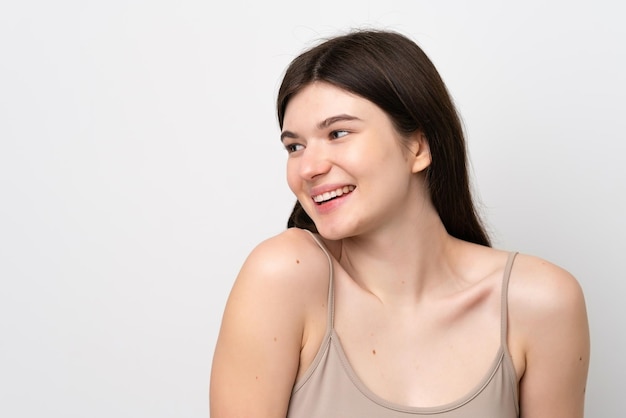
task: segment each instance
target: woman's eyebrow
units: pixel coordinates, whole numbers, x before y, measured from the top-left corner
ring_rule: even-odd
[[[358,117],[346,114],[339,114],[341,115],[332,116],[324,120],[317,125],[318,129],[323,129],[337,122],[341,121],[345,121],[360,120]]]
[[[300,136],[290,131],[286,130],[282,132],[281,133],[280,138],[281,142],[284,142],[284,139],[287,138],[297,139]]]
[[[355,120],[360,121],[361,119],[355,116],[350,115],[346,114],[339,114],[341,115],[332,116],[318,123],[317,128],[320,129],[324,129],[337,122],[344,121],[353,121]],[[299,136],[293,132],[286,130],[280,134],[281,143],[286,138],[297,139]]]

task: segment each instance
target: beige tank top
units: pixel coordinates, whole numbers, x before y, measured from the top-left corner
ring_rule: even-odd
[[[330,281],[328,299],[327,331],[316,357],[308,370],[296,383],[292,392],[287,418],[332,418],[337,417],[372,418],[431,417],[444,418],[519,418],[518,392],[516,374],[506,343],[507,327],[507,292],[509,276],[516,253],[510,253],[503,276],[501,303],[501,344],[495,359],[483,378],[467,395],[451,403],[435,407],[409,407],[386,401],[372,392],[363,384],[350,365],[344,352],[339,339],[334,330],[334,309],[333,266],[332,259],[324,245],[317,237],[313,236],[327,257],[330,265]]]

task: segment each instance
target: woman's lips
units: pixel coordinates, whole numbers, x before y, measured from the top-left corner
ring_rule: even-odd
[[[352,185],[347,185],[342,187],[341,187],[315,195],[312,198],[315,203],[321,204],[337,197],[347,194],[351,192],[356,188]]]

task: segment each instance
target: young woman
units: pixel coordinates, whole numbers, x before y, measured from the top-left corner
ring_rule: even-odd
[[[288,68],[278,94],[278,115],[282,141],[288,153],[287,182],[298,200],[285,231],[255,247],[241,268],[226,307],[212,367],[210,405],[212,417],[387,417],[582,418],[589,356],[589,334],[583,295],[577,282],[567,271],[536,257],[493,249],[478,217],[470,194],[464,137],[456,110],[433,64],[415,43],[394,31],[353,31],[326,41],[297,57]]]

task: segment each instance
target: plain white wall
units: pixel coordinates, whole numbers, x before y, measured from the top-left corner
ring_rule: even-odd
[[[560,264],[579,278],[587,298],[592,337],[592,357],[587,399],[588,417],[622,417],[621,389],[626,362],[623,243],[626,233],[624,113],[626,96],[625,9],[618,1],[428,1],[209,2],[205,1],[28,1],[0,3],[0,415],[6,417],[207,417],[210,362],[225,301],[243,259],[255,244],[283,229],[293,201],[284,181],[285,154],[280,145],[273,107],[278,84],[288,62],[313,40],[352,27],[374,26],[398,30],[414,38],[433,59],[457,102],[467,129],[476,187],[498,246],[535,254]]]

